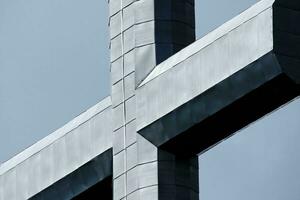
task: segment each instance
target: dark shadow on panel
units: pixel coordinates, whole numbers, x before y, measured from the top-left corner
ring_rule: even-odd
[[[244,127],[276,109],[299,95],[299,91],[294,83],[289,78],[284,75],[281,75],[257,89],[216,113],[200,123],[197,124],[161,146],[162,149],[166,149],[175,153],[178,155],[186,155],[188,156],[196,154],[207,149],[236,132]]]
[[[276,109],[299,95],[299,84],[292,78],[285,73],[285,68],[280,65],[276,56],[272,51],[244,68],[201,94],[138,132],[151,142],[162,149],[177,155],[190,157],[195,155],[231,135],[242,128]]]
[[[74,200],[94,200],[99,199],[108,200],[112,200],[113,198],[112,178],[112,176],[111,175],[110,177],[109,177],[98,183],[82,193],[71,199]]]
[[[112,195],[112,149],[109,149],[96,157],[85,164],[64,177],[59,180],[47,188],[46,188],[34,196],[29,199],[32,200],[68,200],[77,197],[74,199],[84,199],[83,197],[86,197],[85,199],[92,199],[87,197],[100,197],[102,199],[109,200]],[[107,196],[109,198],[103,198]]]

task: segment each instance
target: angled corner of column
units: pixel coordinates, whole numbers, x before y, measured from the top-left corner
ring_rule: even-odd
[[[195,23],[194,0],[175,0],[171,1],[149,0],[141,0],[136,2],[135,19],[135,34],[136,62],[136,86],[138,86],[149,74],[156,66],[174,54],[195,41]]]
[[[132,199],[154,200],[157,199],[179,200],[182,195],[191,199],[198,199],[198,175],[197,168],[197,164],[190,164],[193,159],[187,158],[184,159],[159,149],[149,141],[136,132],[136,88],[149,74],[157,65],[191,43],[195,40],[194,0],[176,0],[170,1],[148,0],[110,0],[109,4],[110,10],[111,70],[112,104],[114,122],[113,145],[113,166],[114,200],[120,200],[125,198]],[[165,168],[172,167],[171,174]],[[186,174],[190,175],[191,180],[185,176]]]

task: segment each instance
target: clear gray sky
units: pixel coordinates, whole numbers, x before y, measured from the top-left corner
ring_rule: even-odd
[[[106,0],[0,0],[0,163],[6,160],[47,135],[105,97],[110,93],[109,85],[108,42],[108,35],[107,22],[108,12]],[[298,101],[246,129],[217,147],[200,156],[201,195],[205,200],[224,199],[274,199],[275,194],[280,194],[277,199],[294,199],[299,196],[294,187],[300,187],[297,177],[299,177],[300,162],[299,155],[295,152],[300,152],[297,142],[300,138],[297,134],[300,128],[296,120],[300,118],[300,105]],[[197,12],[197,37],[199,38],[249,7],[258,0],[195,0]],[[263,191],[269,191],[267,198],[257,198]],[[286,193],[281,190],[293,190]],[[281,186],[276,182],[282,181]]]
[[[209,200],[216,200],[220,199],[225,200],[299,200],[300,198],[300,137],[300,98],[293,102],[245,128],[232,137],[203,154],[199,156],[200,170],[199,176],[200,178],[200,199]]]
[[[108,9],[106,0],[0,0],[0,163],[8,159],[14,155],[63,125],[86,109],[94,105],[109,94],[108,35]]]

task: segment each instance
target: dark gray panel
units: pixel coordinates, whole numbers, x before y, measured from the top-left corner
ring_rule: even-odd
[[[158,154],[159,158],[158,165],[159,199],[166,200],[179,200],[184,199],[195,200],[199,199],[199,182],[198,175],[199,171],[198,166],[198,156],[188,157],[181,157],[162,150],[159,150]]]
[[[233,131],[249,123],[257,117],[267,113],[278,106],[283,103],[299,94],[298,86],[293,85],[292,81],[284,77],[281,69],[274,54],[270,53],[226,79],[189,102],[180,107],[149,126],[138,132],[157,146],[182,154],[192,154],[199,152],[201,148],[206,148],[210,146],[206,144],[212,144],[217,141],[224,138],[224,133],[228,132],[228,130]],[[221,118],[213,124],[208,125],[206,120],[213,119],[221,111],[243,97],[247,94],[257,90],[259,92],[257,97],[262,99],[253,100],[254,97],[249,98],[250,103],[260,103],[254,106],[262,106],[255,111],[248,113],[240,113],[239,110],[228,112],[231,116],[220,115]],[[267,86],[266,91],[270,92],[273,94],[268,97],[266,93],[262,93],[257,89],[272,80],[274,80],[274,85]],[[195,125],[203,123],[202,129],[197,129],[197,132],[187,134],[183,133]],[[232,130],[231,125],[227,124],[228,120],[234,118],[234,116],[239,116],[238,121],[235,121],[236,129]],[[240,110],[247,109],[249,105],[243,105]],[[276,106],[272,108],[273,102]],[[273,78],[278,77],[278,80]],[[220,129],[218,133],[218,128]],[[200,143],[196,141],[201,141]]]
[[[159,0],[153,0],[149,1],[141,0],[136,3],[137,7],[136,16],[136,38],[136,46],[143,46],[136,50],[136,74],[136,85],[143,81],[149,73],[153,70],[155,66],[162,62],[177,52],[195,41],[195,25],[194,4],[194,0],[167,0],[163,1]],[[146,9],[152,9],[152,13]],[[147,47],[142,45],[148,45]],[[138,61],[142,59],[142,62]]]
[[[274,51],[277,55],[279,61],[287,75],[289,76],[298,83],[300,83],[300,64],[299,66],[300,58],[300,26],[298,25],[300,20],[300,6],[298,1],[288,0],[277,0],[273,6],[274,30]]]
[[[51,200],[55,199],[60,200],[65,200],[70,199],[74,197],[83,192],[94,185],[111,176],[112,176],[112,149],[110,149],[95,158],[73,172],[55,183],[31,198],[31,200]]]

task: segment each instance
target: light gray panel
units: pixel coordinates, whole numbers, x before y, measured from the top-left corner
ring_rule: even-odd
[[[112,63],[111,64],[111,81],[112,85],[121,80],[123,76],[123,57],[122,57],[118,59]]]
[[[148,187],[140,189],[140,198],[141,196],[143,200],[156,200],[160,199],[158,197],[158,186],[150,186],[152,187]]]
[[[78,167],[78,163],[80,162],[81,152],[79,146],[80,148],[80,141],[79,132],[75,129],[67,135],[66,140],[66,145],[67,157],[68,165],[70,166],[69,169],[74,169]]]
[[[91,121],[91,130],[92,138],[90,146],[92,146],[92,152],[93,152],[90,159],[91,159],[97,156],[101,153],[107,150],[112,147],[112,139],[113,135],[112,130],[112,115],[111,108],[107,109],[101,113],[97,114]],[[84,136],[84,132],[82,136],[83,138]]]
[[[129,99],[125,101],[126,111],[126,122],[129,122],[136,118],[136,97],[134,96]]]
[[[126,145],[128,146],[136,142],[137,140],[136,125],[136,120],[134,120],[132,121],[126,125]]]
[[[134,143],[134,144],[128,147],[127,150],[127,154],[126,159],[127,159],[126,161],[127,165],[127,169],[130,169],[136,166],[137,164],[137,143]]]
[[[135,49],[136,70],[136,85],[138,85],[141,81],[145,79],[146,77],[152,70],[156,65],[155,49],[155,45],[153,43],[152,45],[148,45],[141,47]]]
[[[129,52],[124,55],[124,74],[125,76],[131,73],[135,70],[135,51],[133,48],[133,50]]]
[[[92,141],[95,138],[92,138],[91,122],[89,120],[78,127],[77,129],[80,135],[79,137],[81,138],[79,144],[81,146],[77,147],[80,148],[81,154],[81,159],[84,163],[92,158],[92,150],[93,150],[91,145]],[[82,136],[83,134],[84,136],[84,137]]]
[[[135,19],[134,14],[135,12],[134,7],[135,9],[135,4],[132,4],[128,6],[123,9],[123,26],[124,30],[125,30],[134,25],[135,23]],[[124,1],[123,4],[125,3]]]
[[[125,99],[127,99],[135,94],[135,73],[132,73],[130,74],[124,78],[125,90]]]
[[[47,147],[40,152],[40,156],[41,158],[38,166],[33,166],[38,168],[36,175],[36,177],[38,181],[39,186],[41,190],[47,187],[53,183],[54,179],[54,168],[55,164],[53,151],[52,147]],[[59,154],[55,156],[59,156],[61,154]]]
[[[117,106],[118,105],[122,102],[123,102],[123,80],[122,80],[118,82],[112,86],[112,103],[113,107]]]
[[[134,31],[134,27],[132,27],[128,29],[124,32],[124,51],[125,53],[130,51],[130,50],[134,49],[135,45],[135,38]]]
[[[123,7],[127,7],[127,6],[135,1],[136,0],[123,0],[122,4],[123,2]]]
[[[228,33],[204,47],[201,47],[198,52],[189,56],[185,55],[186,59],[176,65],[171,67],[144,85],[138,88],[137,93],[137,105],[138,109],[137,118],[137,129],[139,130],[175,109],[231,75],[259,58],[272,50],[273,46],[272,33],[272,9],[270,8],[261,13],[257,16],[244,23]],[[202,44],[208,38],[202,38],[181,52],[187,54],[189,49],[193,53],[198,44]],[[182,56],[180,52],[170,59],[176,61],[176,55],[179,59]]]
[[[123,175],[119,177],[113,181],[113,184],[114,188],[113,186],[114,196],[114,200],[118,200],[122,199],[125,195],[125,190],[126,184],[125,175]]]
[[[133,168],[127,172],[127,186],[126,184],[127,190],[127,194],[129,194],[138,189],[138,167],[134,167],[136,168]]]
[[[122,38],[120,34],[119,36],[118,36],[111,40],[111,50],[110,48],[111,54],[110,54],[111,56],[111,62],[115,61],[117,58],[121,57],[122,53]]]
[[[4,184],[3,187],[4,194],[3,195],[3,199],[6,200],[7,199],[11,200],[15,200],[17,195],[16,180],[16,170],[10,170],[9,172],[3,175],[2,176],[2,180]]]
[[[125,151],[122,151],[116,155],[114,155],[113,160],[113,174],[114,178],[118,177],[119,176],[124,173],[125,173],[125,171],[126,165],[125,167],[126,161],[126,156]]]
[[[157,185],[158,183],[158,163],[156,162],[150,162],[152,163],[148,163],[140,165],[139,165],[138,169],[139,173],[138,175],[139,179],[139,188],[148,187],[148,186]]]
[[[124,103],[121,104],[117,106],[117,107],[113,109],[113,130],[115,130],[121,128],[124,124]]]
[[[125,149],[125,132],[124,127],[123,127],[119,129],[112,134],[114,134],[113,141],[113,154],[115,155],[119,153],[120,152]]]
[[[4,194],[4,190],[3,192],[4,188],[3,189],[4,185],[3,178],[4,177],[0,176],[0,200],[4,200],[4,195],[3,197]]]
[[[137,134],[137,138],[138,152],[138,163],[141,164],[150,162],[157,161],[158,154],[157,149],[157,147],[155,146],[143,137],[141,135]]]
[[[141,0],[134,3],[136,4],[135,15],[135,24],[140,23],[148,21],[154,20],[154,0]]]
[[[137,47],[145,45],[154,43],[155,41],[155,36],[154,21],[149,21],[151,22],[140,23],[142,24],[137,24],[135,27],[135,46]]]
[[[29,162],[26,160],[17,167],[19,168],[16,168],[16,181],[17,195],[18,199],[27,199],[29,198],[28,187],[27,187],[30,183],[31,185],[31,176],[30,178],[28,172],[29,166]],[[1,180],[0,181],[0,200],[2,200],[1,195],[1,186],[2,188]],[[0,178],[1,179],[1,175]]]
[[[32,156],[28,159],[28,162],[31,163],[27,166],[29,167],[27,170],[28,175],[30,178],[30,184],[26,187],[28,187],[28,192],[29,196],[32,196],[41,191],[40,186],[39,188],[39,184],[38,175],[42,174],[39,171],[39,164],[41,157],[40,159],[40,154],[36,154]],[[40,178],[42,178],[41,176]]]
[[[136,191],[132,193],[127,196],[127,200],[140,200],[139,195],[140,192],[138,191],[140,190]]]
[[[110,16],[112,16],[118,12],[121,8],[121,1],[119,0],[109,0],[109,12]]]
[[[58,141],[55,141],[53,144],[53,151],[52,149],[53,157],[53,163],[55,166],[55,168],[53,168],[53,180],[58,180],[62,177],[63,177],[67,174],[69,169],[67,167],[69,163],[68,158],[68,151],[66,142],[66,138],[62,138]]]
[[[110,37],[111,39],[115,37],[121,33],[121,12],[118,12],[118,13],[110,18],[110,27],[109,25],[110,33]]]

